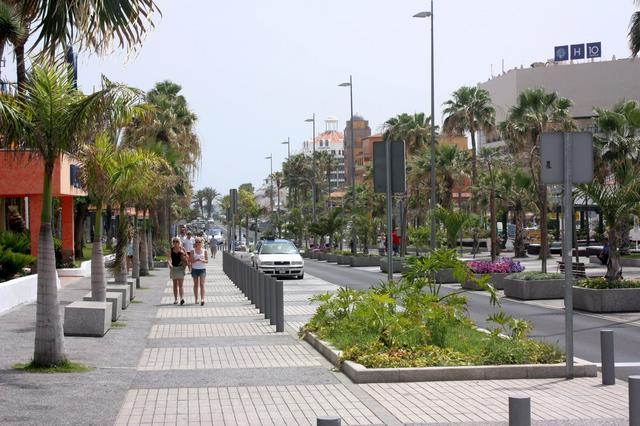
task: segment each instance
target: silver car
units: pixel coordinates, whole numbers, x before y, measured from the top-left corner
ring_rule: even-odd
[[[304,278],[304,262],[297,248],[291,241],[282,239],[275,239],[271,240],[265,240],[259,241],[252,255],[252,265],[266,274],[278,277],[294,277],[300,279]]]

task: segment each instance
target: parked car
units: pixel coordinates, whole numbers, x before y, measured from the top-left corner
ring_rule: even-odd
[[[297,248],[291,241],[283,239],[268,239],[259,241],[251,257],[252,265],[266,274],[278,277],[295,277],[301,280],[304,276],[304,262]]]

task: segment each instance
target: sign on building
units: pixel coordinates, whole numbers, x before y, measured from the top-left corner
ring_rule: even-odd
[[[587,43],[567,45],[554,46],[554,61],[559,62],[566,61],[570,59],[572,60],[598,58],[602,56],[601,42],[590,42],[592,43]]]
[[[601,42],[595,42],[591,43],[587,43],[586,54],[587,54],[587,58],[597,58],[601,57]]]
[[[572,60],[577,59],[584,59],[585,57],[585,45],[583,44],[574,44],[572,45],[571,46],[571,58]]]

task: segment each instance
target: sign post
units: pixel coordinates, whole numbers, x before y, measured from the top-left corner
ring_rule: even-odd
[[[235,231],[236,233],[235,224],[235,217],[237,212],[238,202],[238,196],[237,189],[230,189],[230,205],[231,221],[231,225],[229,235],[229,252],[235,251]]]
[[[540,145],[541,181],[546,184],[563,184],[564,188],[563,199],[563,259],[565,275],[564,280],[565,330],[566,378],[571,380],[574,376],[573,363],[574,354],[573,345],[573,271],[571,255],[573,243],[573,201],[572,192],[574,183],[590,183],[593,179],[593,147],[592,134],[587,132],[566,132],[562,133],[545,133],[541,135]]]

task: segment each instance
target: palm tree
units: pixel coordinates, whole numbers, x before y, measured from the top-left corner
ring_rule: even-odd
[[[628,35],[629,41],[629,46],[633,57],[635,58],[640,50],[640,11],[636,10],[633,14],[629,26],[629,31]],[[640,0],[634,0],[635,7],[640,7]]]
[[[96,0],[79,1],[65,0],[54,1],[46,0],[4,0],[8,4],[14,6],[19,16],[26,34],[36,34],[37,38],[31,45],[42,49],[42,53],[51,58],[55,57],[60,46],[69,46],[75,43],[81,50],[87,49],[103,54],[109,53],[115,44],[127,50],[131,50],[141,45],[145,34],[153,24],[154,15],[160,11],[154,0],[117,0],[108,2]],[[17,67],[17,74],[19,89],[23,86],[26,80],[25,53],[27,37],[22,37],[14,45]]]
[[[444,107],[443,113],[445,116],[443,127],[444,132],[450,134],[460,134],[465,132],[469,132],[471,137],[472,153],[472,185],[477,184],[477,162],[476,133],[480,130],[487,132],[491,132],[495,126],[495,110],[492,104],[489,92],[487,90],[475,87],[462,86],[452,94],[452,99],[444,103]]]
[[[502,164],[502,154],[500,148],[483,148],[480,152],[480,160],[484,170],[482,177],[478,183],[484,190],[488,189],[489,195],[490,228],[491,250],[491,258],[493,262],[496,259],[498,246],[497,235],[496,193],[497,179],[500,168]]]
[[[0,58],[3,58],[4,50],[7,43],[8,42],[15,46],[17,44],[26,36],[26,32],[19,15],[15,7],[3,1],[0,1]]]
[[[508,151],[516,158],[520,158],[521,166],[528,168],[537,189],[537,196],[536,205],[540,212],[541,246],[542,271],[546,272],[546,261],[548,253],[547,208],[547,188],[540,178],[540,159],[539,154],[540,135],[544,132],[572,130],[575,126],[569,112],[572,102],[568,99],[559,97],[557,93],[547,93],[542,89],[527,89],[520,94],[516,104],[510,110],[506,120],[500,124],[500,131],[507,144]]]
[[[193,203],[196,208],[200,211],[201,216],[204,216],[204,205],[205,195],[203,191],[204,190],[198,190],[194,195],[192,203]]]
[[[525,210],[533,201],[532,194],[535,194],[535,189],[531,175],[518,167],[514,166],[499,173],[498,182],[498,194],[512,210],[515,224],[514,253],[514,257],[518,258],[527,257],[525,243],[526,233],[524,224],[525,222]]]
[[[206,187],[202,189],[202,193],[206,202],[205,206],[207,213],[207,219],[210,219],[213,211],[213,203],[216,198],[220,195],[216,190],[210,187]]]
[[[38,286],[35,345],[33,363],[40,366],[57,365],[66,361],[57,293],[54,250],[51,228],[52,196],[52,181],[54,165],[63,154],[76,152],[81,144],[93,131],[95,123],[115,104],[132,95],[132,89],[109,83],[104,89],[87,96],[74,89],[72,76],[68,67],[58,64],[47,66],[36,64],[30,72],[30,76],[24,87],[24,96],[16,98],[4,95],[0,95],[0,130],[5,136],[3,143],[15,145],[19,148],[31,150],[41,158],[44,164],[44,176],[42,218],[39,236],[38,255]]]

